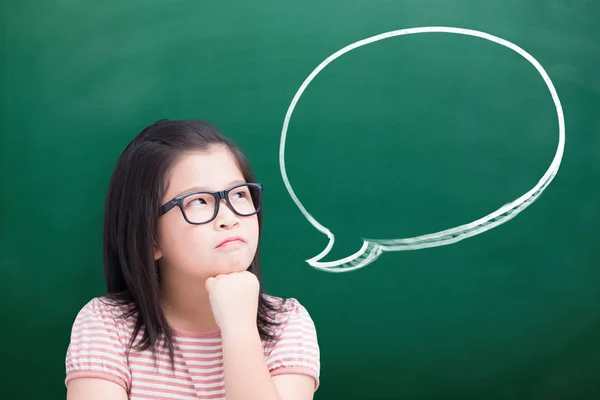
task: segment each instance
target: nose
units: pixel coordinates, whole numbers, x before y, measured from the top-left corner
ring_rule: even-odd
[[[220,229],[230,229],[239,224],[239,216],[235,213],[230,208],[225,199],[221,199],[219,204],[219,208],[217,216],[215,219],[216,226]]]

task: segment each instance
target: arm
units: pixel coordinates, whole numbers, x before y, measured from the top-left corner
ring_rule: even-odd
[[[314,379],[306,375],[289,374],[272,377],[266,363],[263,348],[257,328],[241,329],[229,334],[224,332],[222,336],[223,356],[225,380],[225,389],[228,400],[259,400],[312,400],[314,391]]]
[[[94,299],[84,306],[78,314],[74,322],[65,361],[66,365],[66,376],[67,400],[126,400],[131,377],[119,331],[113,315],[113,310],[98,299]]]
[[[222,332],[222,345],[224,369],[225,390],[228,400],[284,400],[279,394],[268,370],[264,357],[263,348],[257,328],[250,327],[227,333]]]
[[[126,391],[119,385],[108,380],[95,378],[75,378],[67,383],[67,400],[126,400],[128,399]]]
[[[221,275],[207,279],[206,284],[214,316],[221,330],[225,390],[227,400],[311,400],[318,383],[319,367],[319,353],[316,332],[312,320],[304,308],[296,303],[296,308],[285,313],[282,320],[283,327],[276,341],[263,347],[256,322],[258,292],[259,286],[256,278],[251,272],[243,272]]]

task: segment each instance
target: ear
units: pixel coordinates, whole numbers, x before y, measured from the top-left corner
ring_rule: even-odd
[[[154,246],[153,244],[153,253],[154,261],[156,261],[162,258],[162,252],[159,247],[155,244]]]

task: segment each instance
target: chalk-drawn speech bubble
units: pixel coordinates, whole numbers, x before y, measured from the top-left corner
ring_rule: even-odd
[[[400,251],[415,250],[452,244],[492,229],[510,220],[529,206],[536,200],[553,180],[559,169],[565,146],[565,127],[563,111],[555,87],[545,70],[534,57],[518,46],[506,40],[481,31],[452,27],[440,27],[432,26],[397,30],[384,33],[361,40],[344,47],[328,57],[316,67],[304,81],[291,101],[284,120],[281,137],[279,158],[282,177],[286,188],[294,202],[308,221],[318,230],[329,238],[329,243],[323,251],[305,262],[319,270],[330,272],[348,272],[364,267],[373,262],[385,251]],[[326,256],[333,247],[335,239],[334,235],[329,229],[318,222],[304,207],[291,187],[285,168],[285,145],[288,128],[294,109],[303,93],[312,80],[330,63],[342,55],[356,48],[381,40],[397,36],[420,33],[446,33],[466,35],[485,39],[504,46],[518,53],[535,67],[548,87],[556,108],[559,128],[559,138],[556,153],[550,166],[535,186],[518,198],[487,215],[472,222],[437,232],[408,238],[392,239],[371,239],[363,238],[363,245],[356,253],[340,259],[325,262],[319,261]]]

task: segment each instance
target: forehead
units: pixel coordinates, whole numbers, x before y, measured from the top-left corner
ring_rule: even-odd
[[[173,165],[167,178],[167,190],[164,197],[171,198],[195,190],[205,190],[214,191],[226,189],[231,184],[244,181],[244,177],[237,164],[236,158],[228,148],[221,146],[205,151],[195,151],[182,154]]]

